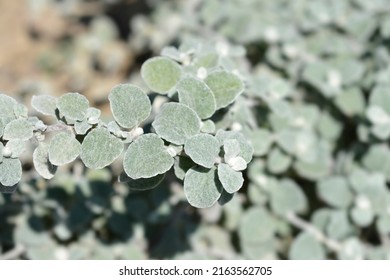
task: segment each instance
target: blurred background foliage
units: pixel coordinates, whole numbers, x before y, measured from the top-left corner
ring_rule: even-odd
[[[245,52],[239,48],[226,49],[226,42],[244,47],[246,55],[239,62],[238,73],[246,80],[248,88],[243,98],[238,100],[224,119],[217,122],[217,126],[240,130],[253,141],[255,156],[245,175],[245,185],[229,203],[205,209],[194,209],[185,199],[181,183],[171,174],[155,189],[144,192],[134,192],[117,179],[122,169],[115,164],[103,170],[88,170],[79,162],[61,168],[53,180],[48,181],[38,177],[31,164],[31,151],[25,152],[23,180],[14,194],[0,194],[0,259],[20,258],[25,259],[390,259],[390,193],[388,185],[390,178],[390,0],[274,0],[211,0],[162,1],[154,0],[44,0],[4,1],[0,2],[0,90],[28,105],[33,94],[61,95],[66,92],[79,92],[87,96],[92,105],[108,113],[107,94],[118,83],[129,82],[142,86],[138,69],[145,60],[160,53],[165,46],[177,46],[193,37],[208,42],[223,42],[215,48],[239,57]]]

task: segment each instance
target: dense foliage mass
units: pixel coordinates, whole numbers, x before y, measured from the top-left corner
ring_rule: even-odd
[[[79,93],[67,93],[58,98],[40,95],[34,96],[31,102],[39,117],[46,115],[55,120],[48,125],[29,113],[27,108],[6,95],[0,95],[0,181],[3,191],[15,191],[13,195],[0,194],[0,244],[26,258],[75,258],[126,258],[327,259],[390,259],[390,144],[390,13],[388,0],[374,0],[226,1],[211,1],[149,1],[152,15],[135,15],[131,20],[130,49],[142,56],[149,49],[149,56],[131,82],[117,85],[107,94],[112,118],[102,120],[100,110],[90,106],[89,100]],[[31,148],[28,140],[34,141],[33,162],[34,168],[25,175],[20,159]],[[108,19],[97,18],[105,35],[97,38],[108,38],[113,26]]]

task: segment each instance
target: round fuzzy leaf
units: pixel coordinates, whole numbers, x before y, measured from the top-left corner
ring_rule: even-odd
[[[273,139],[273,135],[268,130],[264,129],[255,129],[250,135],[251,142],[254,149],[254,155],[258,156],[262,156],[266,154],[269,150],[270,146],[272,145]]]
[[[146,119],[148,118],[151,112],[151,103],[147,95],[139,88],[135,86],[128,84],[122,84],[114,87],[111,91],[109,97],[111,111],[112,111],[114,118],[118,124],[125,128],[132,128],[137,126]]]
[[[201,122],[197,114],[192,109],[185,105],[178,103],[166,103],[161,107],[160,111],[157,115],[152,125],[158,135],[162,138],[172,143],[179,145],[183,144],[190,138],[200,132],[200,126]]]
[[[0,164],[0,184],[4,186],[12,186],[16,184],[20,181],[22,174],[22,167],[21,163],[19,159],[5,158],[3,158],[3,160]]]
[[[215,97],[216,103],[216,110],[227,106],[233,102],[237,97],[239,95],[244,91],[244,85],[240,78],[234,74],[224,71],[215,71],[217,72],[210,73],[205,80],[205,82],[212,91]]]
[[[298,235],[294,240],[290,248],[289,255],[289,259],[294,260],[320,260],[325,259],[326,255],[323,247],[311,234],[303,232]]]
[[[84,163],[86,167],[93,169],[101,169],[111,164],[114,160],[118,158],[122,152],[124,147],[123,143],[117,138],[109,133],[107,129],[103,128],[97,128],[89,132],[83,141],[81,147],[81,151],[80,158]]]
[[[147,60],[142,66],[141,71],[141,75],[144,81],[149,88],[153,91],[159,93],[166,93],[170,91],[176,84],[179,80],[182,72],[181,67],[177,63],[170,59],[165,57],[155,57]]]
[[[4,147],[3,143],[0,142],[0,164],[3,160],[3,151]]]
[[[6,119],[4,119],[0,117],[0,137],[2,137],[4,132],[4,129],[7,123]]]
[[[353,195],[348,186],[348,183],[346,179],[342,177],[329,177],[324,180],[320,181],[317,186],[318,196],[327,203],[333,207],[344,208],[348,207],[352,203]]]
[[[239,142],[240,150],[238,156],[242,157],[246,162],[247,163],[249,163],[252,159],[253,153],[254,151],[252,145],[248,142],[243,134],[239,132],[234,131],[230,131],[218,130],[216,136],[222,146],[225,142],[225,140],[234,139],[235,139]]]
[[[186,141],[184,148],[187,155],[196,163],[202,166],[207,168],[211,168],[214,164],[217,158],[220,151],[220,146],[218,140],[214,136],[207,134],[197,134]]]
[[[352,219],[354,223],[360,227],[366,227],[370,225],[373,222],[375,215],[371,208],[363,208],[355,207],[351,209],[350,214]]]
[[[3,138],[6,140],[17,139],[25,141],[28,140],[33,137],[33,126],[25,119],[16,119],[18,120],[14,120],[7,124],[4,130]]]
[[[0,118],[9,118],[13,119],[15,118],[13,108],[14,110],[14,106],[18,103],[13,98],[3,94],[0,94]]]
[[[10,153],[10,157],[13,158],[18,158],[22,155],[26,148],[26,142],[22,140],[17,139],[13,139],[9,141],[8,141],[5,147],[5,151],[7,151]]]
[[[208,169],[198,166],[190,169],[186,174],[184,180],[184,192],[186,196],[189,203],[193,206],[199,208],[204,208],[211,207],[220,198],[222,190],[222,186],[219,181],[217,177],[217,171],[215,167]]]
[[[363,260],[364,258],[365,251],[363,245],[359,239],[355,237],[350,237],[343,242],[341,250],[338,252],[337,256],[339,260]]]
[[[41,142],[37,148],[35,150],[33,154],[33,161],[35,169],[38,173],[41,176],[46,179],[52,179],[57,170],[57,166],[55,166],[50,163],[48,155],[49,147],[50,146],[45,143]]]
[[[218,177],[221,183],[225,190],[229,193],[234,193],[236,192],[242,187],[244,180],[241,172],[233,170],[229,165],[223,163],[218,165]]]
[[[174,160],[167,151],[162,140],[156,134],[145,134],[136,139],[129,147],[124,156],[124,169],[127,175],[132,179],[147,178],[153,177],[159,174],[163,174],[171,168],[174,162]]]
[[[52,138],[49,147],[48,156],[49,154],[49,159],[51,163],[57,166],[63,165],[71,162],[75,160],[79,156],[81,149],[81,144],[77,141],[73,135],[67,132],[60,132]]]
[[[267,168],[271,173],[275,174],[279,174],[286,171],[288,169],[292,162],[292,158],[281,151],[279,148],[275,147],[271,151],[268,156],[267,161]]]
[[[87,119],[82,121],[76,121],[74,125],[74,129],[76,133],[76,134],[81,135],[85,135],[92,127],[92,125],[88,123]]]
[[[165,174],[159,174],[159,175],[149,178],[132,179],[126,176],[125,180],[122,177],[121,181],[123,180],[131,190],[136,191],[143,191],[152,189],[156,187],[164,180],[165,176]]]
[[[179,98],[180,103],[182,103],[193,109],[197,113],[201,119],[206,119],[212,116],[216,109],[216,103],[215,98],[212,92],[208,86],[202,81],[191,77],[186,77],[179,82],[176,88],[178,92]]]
[[[47,95],[43,95],[35,96],[35,94],[32,98],[31,103],[32,107],[37,111],[45,115],[56,116],[57,102],[57,98]]]
[[[89,106],[89,102],[88,101],[84,96],[79,94],[80,93],[67,93],[59,98],[57,102],[57,107],[62,115],[67,119],[72,120],[76,120],[80,121],[84,119],[86,115]]]
[[[299,186],[293,181],[289,179],[284,179],[274,186],[271,190],[271,208],[276,214],[283,215],[291,211],[292,212],[303,213],[307,208],[307,199],[305,195]]]
[[[276,229],[276,224],[274,219],[266,209],[261,207],[252,207],[247,210],[242,217],[239,226],[239,231],[238,231],[241,242],[241,244],[246,244],[253,245],[261,243],[269,240],[274,236]]]

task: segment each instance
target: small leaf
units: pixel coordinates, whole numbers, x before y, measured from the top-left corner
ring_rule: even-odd
[[[2,163],[3,159],[3,151],[4,147],[3,143],[0,142],[0,163]]]
[[[19,159],[7,158],[3,158],[3,160],[0,164],[0,184],[4,186],[13,186],[17,184],[20,180],[22,175],[22,167],[21,163]]]
[[[130,178],[123,174],[121,179],[121,182],[125,182],[130,189],[130,190],[137,191],[143,191],[152,189],[156,187],[164,180],[165,176],[165,174],[160,174],[150,178],[146,178],[134,179]]]
[[[266,154],[269,150],[269,149],[272,144],[273,140],[273,136],[270,131],[269,131],[265,129],[257,129],[252,132],[251,131],[250,138],[251,142],[254,149],[254,155],[257,156],[262,156]]]
[[[352,87],[336,96],[335,101],[336,106],[346,115],[349,116],[357,115],[363,112],[365,107],[365,101],[364,96],[361,90],[358,88]]]
[[[33,161],[35,169],[38,173],[41,176],[46,179],[52,179],[57,170],[57,166],[52,165],[49,160],[48,151],[49,151],[49,147],[46,143],[40,142],[38,147],[35,150],[33,154]]]
[[[253,148],[251,144],[250,144],[242,133],[234,131],[230,131],[218,130],[216,136],[222,146],[226,140],[230,139],[234,139],[238,141],[240,146],[240,153],[237,155],[241,157],[248,163],[252,160],[253,152]]]
[[[240,148],[240,143],[235,139],[228,139],[223,142],[223,147],[224,153],[225,151],[224,158],[225,162],[227,162],[233,158],[237,157],[240,153],[241,149]]]
[[[14,109],[13,109],[15,117],[18,118],[27,118],[28,116],[28,111],[27,107],[22,104],[16,104],[15,106],[14,104]]]
[[[10,152],[10,157],[13,158],[18,158],[22,155],[26,148],[26,142],[22,140],[17,139],[13,139],[9,141],[8,141],[4,149],[4,151],[8,151],[9,154]]]
[[[375,215],[371,208],[367,208],[367,209],[357,207],[353,207],[350,212],[351,216],[352,219],[355,224],[360,227],[366,227],[370,225],[373,221],[375,217]]]
[[[218,177],[224,189],[229,193],[234,193],[236,192],[242,187],[244,180],[241,172],[233,170],[229,165],[223,163],[218,165]]]
[[[155,134],[145,134],[136,139],[129,147],[124,156],[124,169],[127,175],[132,179],[147,178],[153,177],[159,174],[162,174],[166,172],[172,167],[174,160],[167,151],[162,140]]]
[[[214,94],[216,102],[216,110],[227,106],[233,102],[244,90],[244,85],[240,78],[234,74],[224,71],[215,71],[217,72],[210,73],[205,80],[205,82]]]
[[[119,125],[125,128],[133,128],[137,126],[142,122],[148,118],[151,112],[151,103],[147,95],[139,88],[135,86],[128,84],[122,84],[114,87],[111,91],[109,97],[110,105],[114,118]]]
[[[19,139],[24,141],[28,140],[33,137],[33,126],[25,119],[19,119],[11,121],[7,124],[4,130],[3,139],[8,140],[15,139]]]
[[[341,250],[338,252],[337,256],[339,260],[363,260],[364,258],[364,248],[359,239],[355,237],[350,237],[352,238],[349,238],[343,242]]]
[[[274,236],[276,228],[275,220],[268,211],[264,208],[255,206],[250,208],[245,212],[240,221],[238,233],[240,238],[241,244],[246,244],[253,245],[261,243],[269,240]]]
[[[376,226],[379,233],[383,235],[389,235],[390,233],[390,215],[381,215],[383,216],[379,216],[376,222]]]
[[[333,210],[330,215],[329,217],[329,221],[326,228],[326,233],[330,238],[334,239],[341,240],[354,233],[354,232],[356,228],[351,224],[347,211],[343,210]]]
[[[329,177],[319,182],[317,186],[318,196],[327,203],[333,207],[344,208],[348,207],[352,203],[353,195],[348,186],[348,183],[346,179],[342,177]]]
[[[166,103],[161,107],[160,111],[157,115],[152,125],[158,135],[162,138],[172,143],[179,145],[183,144],[190,138],[200,132],[200,125],[201,121],[197,115],[192,109],[185,105],[178,103]]]
[[[92,127],[92,126],[86,119],[82,121],[76,121],[74,125],[74,129],[76,133],[76,134],[81,135],[85,135]]]
[[[32,98],[31,103],[32,107],[37,111],[42,114],[56,117],[57,102],[57,98],[47,95],[43,95],[35,96],[35,94]]]
[[[268,156],[267,161],[267,168],[271,173],[275,174],[279,174],[284,172],[288,169],[292,162],[292,158],[287,155],[281,151],[281,150],[276,147],[271,150],[271,151]]]
[[[215,98],[212,92],[208,86],[202,81],[191,77],[187,77],[181,80],[180,80],[176,88],[177,88],[180,103],[184,104],[191,108],[198,114],[201,119],[206,119],[212,116],[216,109],[216,103]]]
[[[71,120],[72,121],[76,120],[81,121],[86,117],[87,110],[89,106],[89,102],[84,96],[79,94],[80,93],[67,93],[59,98],[57,102],[57,107],[62,115],[67,119]]]
[[[220,147],[219,142],[214,136],[207,134],[197,134],[186,141],[184,148],[187,155],[196,163],[202,166],[207,168],[211,168],[215,163],[217,158],[220,151]]]
[[[182,72],[181,67],[177,63],[170,59],[165,57],[155,57],[150,59],[149,59],[142,65],[141,70],[141,75],[143,79],[146,84],[152,91],[163,94],[169,92],[176,84],[179,80]]]
[[[8,96],[3,94],[0,94],[0,118],[9,118],[13,119],[15,118],[13,109],[16,104],[17,104],[16,100],[11,97]]]
[[[247,167],[247,165],[246,161],[241,157],[239,156],[231,158],[227,163],[233,170],[237,171],[241,171],[246,169]]]
[[[83,141],[81,147],[81,151],[80,158],[88,168],[95,169],[101,169],[111,164],[114,160],[118,158],[122,152],[124,147],[123,143],[116,137],[110,134],[107,129],[103,128],[97,128],[89,132]]]
[[[217,177],[217,169],[214,167],[210,169],[203,168],[203,167],[198,166],[190,169],[186,174],[184,180],[184,192],[186,196],[189,203],[193,206],[199,208],[205,208],[210,207],[215,204],[220,197],[223,188],[219,181]]]
[[[222,206],[226,204],[232,200],[234,196],[234,193],[229,193],[223,189],[221,195],[218,200],[218,204]]]
[[[303,213],[307,208],[307,199],[305,195],[299,186],[293,181],[289,179],[283,179],[271,189],[271,208],[275,213],[280,215],[284,215],[291,211],[292,212]]]
[[[216,129],[215,123],[211,120],[207,120],[201,123],[201,132],[207,133],[214,134]]]
[[[48,153],[50,162],[57,166],[64,165],[73,161],[78,157],[81,151],[81,145],[70,132],[60,132],[54,136],[51,140]]]
[[[322,260],[326,258],[325,251],[323,245],[316,240],[312,235],[308,233],[302,232],[295,238],[290,248],[289,253],[289,259],[294,260]]]

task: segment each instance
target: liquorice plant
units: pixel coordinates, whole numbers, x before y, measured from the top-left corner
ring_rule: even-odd
[[[245,91],[245,84],[241,77],[224,64],[232,62],[227,55],[222,55],[211,45],[194,44],[177,49],[172,47],[164,49],[162,55],[149,59],[142,65],[141,74],[144,81],[151,91],[166,97],[162,100],[156,97],[153,105],[144,90],[132,84],[121,84],[113,87],[108,97],[114,121],[106,122],[100,118],[101,113],[99,109],[89,106],[89,100],[79,93],[67,93],[57,98],[45,95],[33,96],[31,102],[32,107],[41,114],[51,117],[57,122],[48,126],[35,116],[28,117],[28,108],[7,95],[0,94],[0,156],[0,181],[3,192],[13,192],[23,173],[20,157],[24,152],[29,139],[37,145],[33,154],[33,161],[35,169],[44,179],[50,179],[54,177],[58,167],[73,162],[79,157],[86,167],[92,169],[101,169],[111,164],[124,153],[123,160],[124,172],[120,178],[132,190],[147,190],[155,187],[164,179],[165,173],[173,167],[178,178],[184,181],[184,192],[190,204],[198,208],[210,207],[217,202],[224,205],[244,185],[243,172],[252,158],[253,150],[251,143],[240,132],[218,128],[213,120],[214,115],[228,114],[232,103]],[[148,120],[151,124],[152,130],[145,134],[142,125]],[[151,121],[152,106],[158,107]]]

